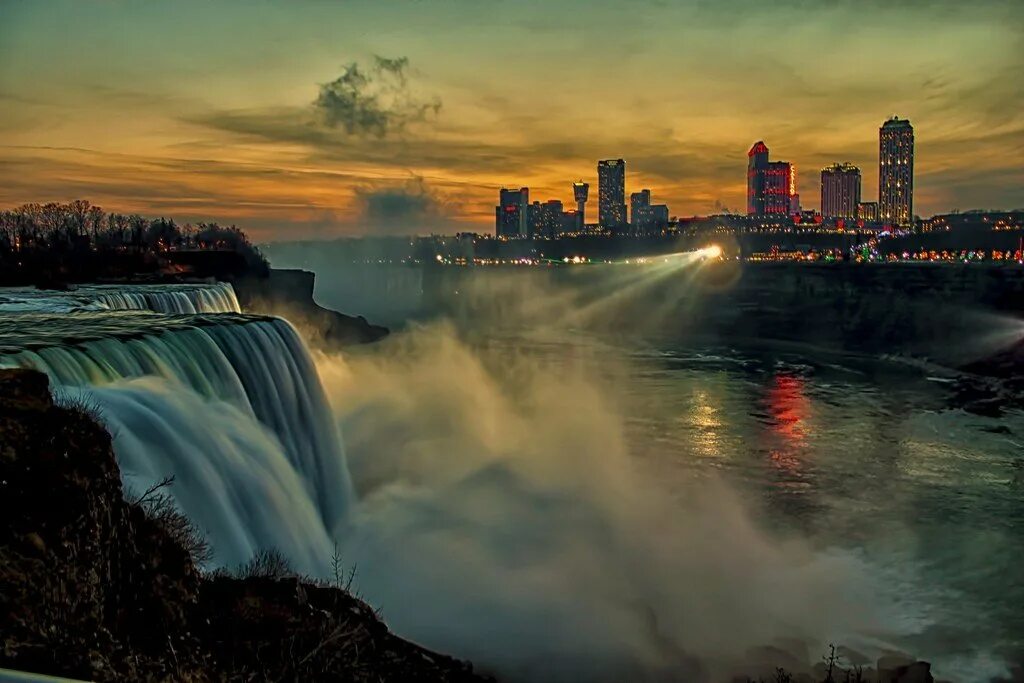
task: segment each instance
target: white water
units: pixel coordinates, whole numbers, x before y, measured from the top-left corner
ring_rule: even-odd
[[[111,310],[148,310],[161,313],[182,314],[242,312],[232,285],[225,283],[219,283],[211,286],[167,291],[156,291],[155,288],[124,291],[107,291],[98,293],[97,300]]]
[[[197,394],[169,381],[146,377],[86,389],[74,388],[64,390],[71,396],[79,396],[99,406],[104,422],[115,436],[114,443],[125,482],[131,490],[140,491],[172,473],[176,480],[168,492],[213,544],[215,565],[233,567],[244,563],[259,550],[274,548],[285,554],[297,570],[321,576],[327,573],[331,545],[327,519],[317,505],[316,478],[311,478],[289,457],[276,435],[247,412],[230,403],[205,400]],[[341,481],[332,495],[336,501],[345,502],[345,482]]]
[[[32,367],[48,373],[60,391],[95,402],[115,435],[115,448],[130,482],[142,488],[169,474],[182,479],[172,492],[182,507],[210,536],[218,563],[232,565],[246,561],[255,550],[272,546],[287,552],[300,570],[321,575],[329,558],[328,532],[344,522],[351,499],[351,485],[340,440],[310,355],[292,326],[280,318],[231,324],[212,324],[128,337],[116,336],[25,350],[0,357],[0,366]]]
[[[234,289],[228,282],[209,285],[134,285],[118,286],[114,285],[84,286],[68,292],[19,288],[0,289],[0,313],[48,312],[57,313],[80,311],[121,310],[149,311],[170,314],[222,313],[241,311]]]

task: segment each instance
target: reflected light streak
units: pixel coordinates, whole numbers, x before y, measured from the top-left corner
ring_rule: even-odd
[[[802,451],[806,448],[807,432],[806,421],[809,416],[809,402],[804,392],[805,381],[801,378],[789,375],[776,375],[767,395],[767,406],[771,417],[772,433],[781,439],[780,448],[772,450],[770,455],[773,466],[798,479],[803,477]]]

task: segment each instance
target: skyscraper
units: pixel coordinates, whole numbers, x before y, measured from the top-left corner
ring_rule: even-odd
[[[748,151],[747,192],[747,214],[755,216],[785,216],[790,214],[799,204],[796,188],[795,168],[788,162],[778,161],[772,163],[769,159],[769,150],[763,141],[759,141]]]
[[[500,193],[499,204],[496,208],[496,236],[508,238],[527,237],[528,233],[529,188],[524,187],[517,190],[501,188]]]
[[[748,152],[747,192],[747,214],[756,216],[765,215],[765,195],[764,190],[765,174],[769,161],[769,150],[763,141],[757,141]]]
[[[582,179],[573,183],[574,198],[577,204],[577,208],[576,215],[578,224],[577,231],[582,232],[585,227],[585,206],[588,199],[589,189],[589,184],[584,182]]]
[[[634,234],[642,234],[646,228],[650,218],[651,194],[649,189],[645,189],[631,194],[630,199],[630,231]]]
[[[599,206],[599,226],[614,233],[621,233],[626,225],[625,184],[625,163],[623,159],[615,160],[602,160],[598,162]]]
[[[859,168],[848,163],[840,164],[836,163],[821,170],[821,214],[827,218],[845,218],[852,219],[857,218],[857,209],[861,199],[861,173]]]
[[[528,219],[528,236],[533,237],[553,238],[561,231],[562,225],[563,203],[559,200],[549,200],[543,203],[535,201],[530,205],[527,213]]]
[[[879,190],[878,197],[880,221],[903,226],[910,225],[913,220],[914,141],[914,132],[909,120],[894,117],[881,125],[879,133]]]

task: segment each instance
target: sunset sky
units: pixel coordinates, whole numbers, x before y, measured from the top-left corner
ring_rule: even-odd
[[[596,159],[625,157],[628,193],[646,186],[678,216],[744,209],[746,151],[757,139],[765,139],[774,157],[796,163],[804,208],[818,207],[820,167],[836,161],[852,161],[864,170],[864,199],[876,199],[878,126],[893,113],[911,119],[917,135],[915,210],[923,216],[960,208],[1024,208],[1024,3],[1020,0],[827,0],[628,0],[280,0],[276,1],[0,0],[0,206],[86,197],[106,209],[239,224],[261,240],[330,237],[349,234],[492,230],[498,187],[528,185],[533,199],[571,199],[571,181],[581,177],[596,185]]]

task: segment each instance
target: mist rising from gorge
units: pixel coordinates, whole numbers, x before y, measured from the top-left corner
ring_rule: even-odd
[[[709,672],[716,681],[748,657],[750,649],[770,645],[801,651],[813,660],[828,641],[875,647],[887,620],[876,577],[852,555],[816,551],[800,540],[771,534],[753,520],[742,498],[719,479],[698,478],[673,491],[637,468],[608,376],[629,377],[627,365],[598,379],[575,370],[549,366],[534,357],[503,348],[501,362],[462,341],[450,325],[435,324],[406,331],[370,355],[317,356],[317,366],[340,419],[359,503],[343,545],[346,559],[359,565],[359,587],[396,630],[429,646],[466,657],[513,680],[698,680]]]

